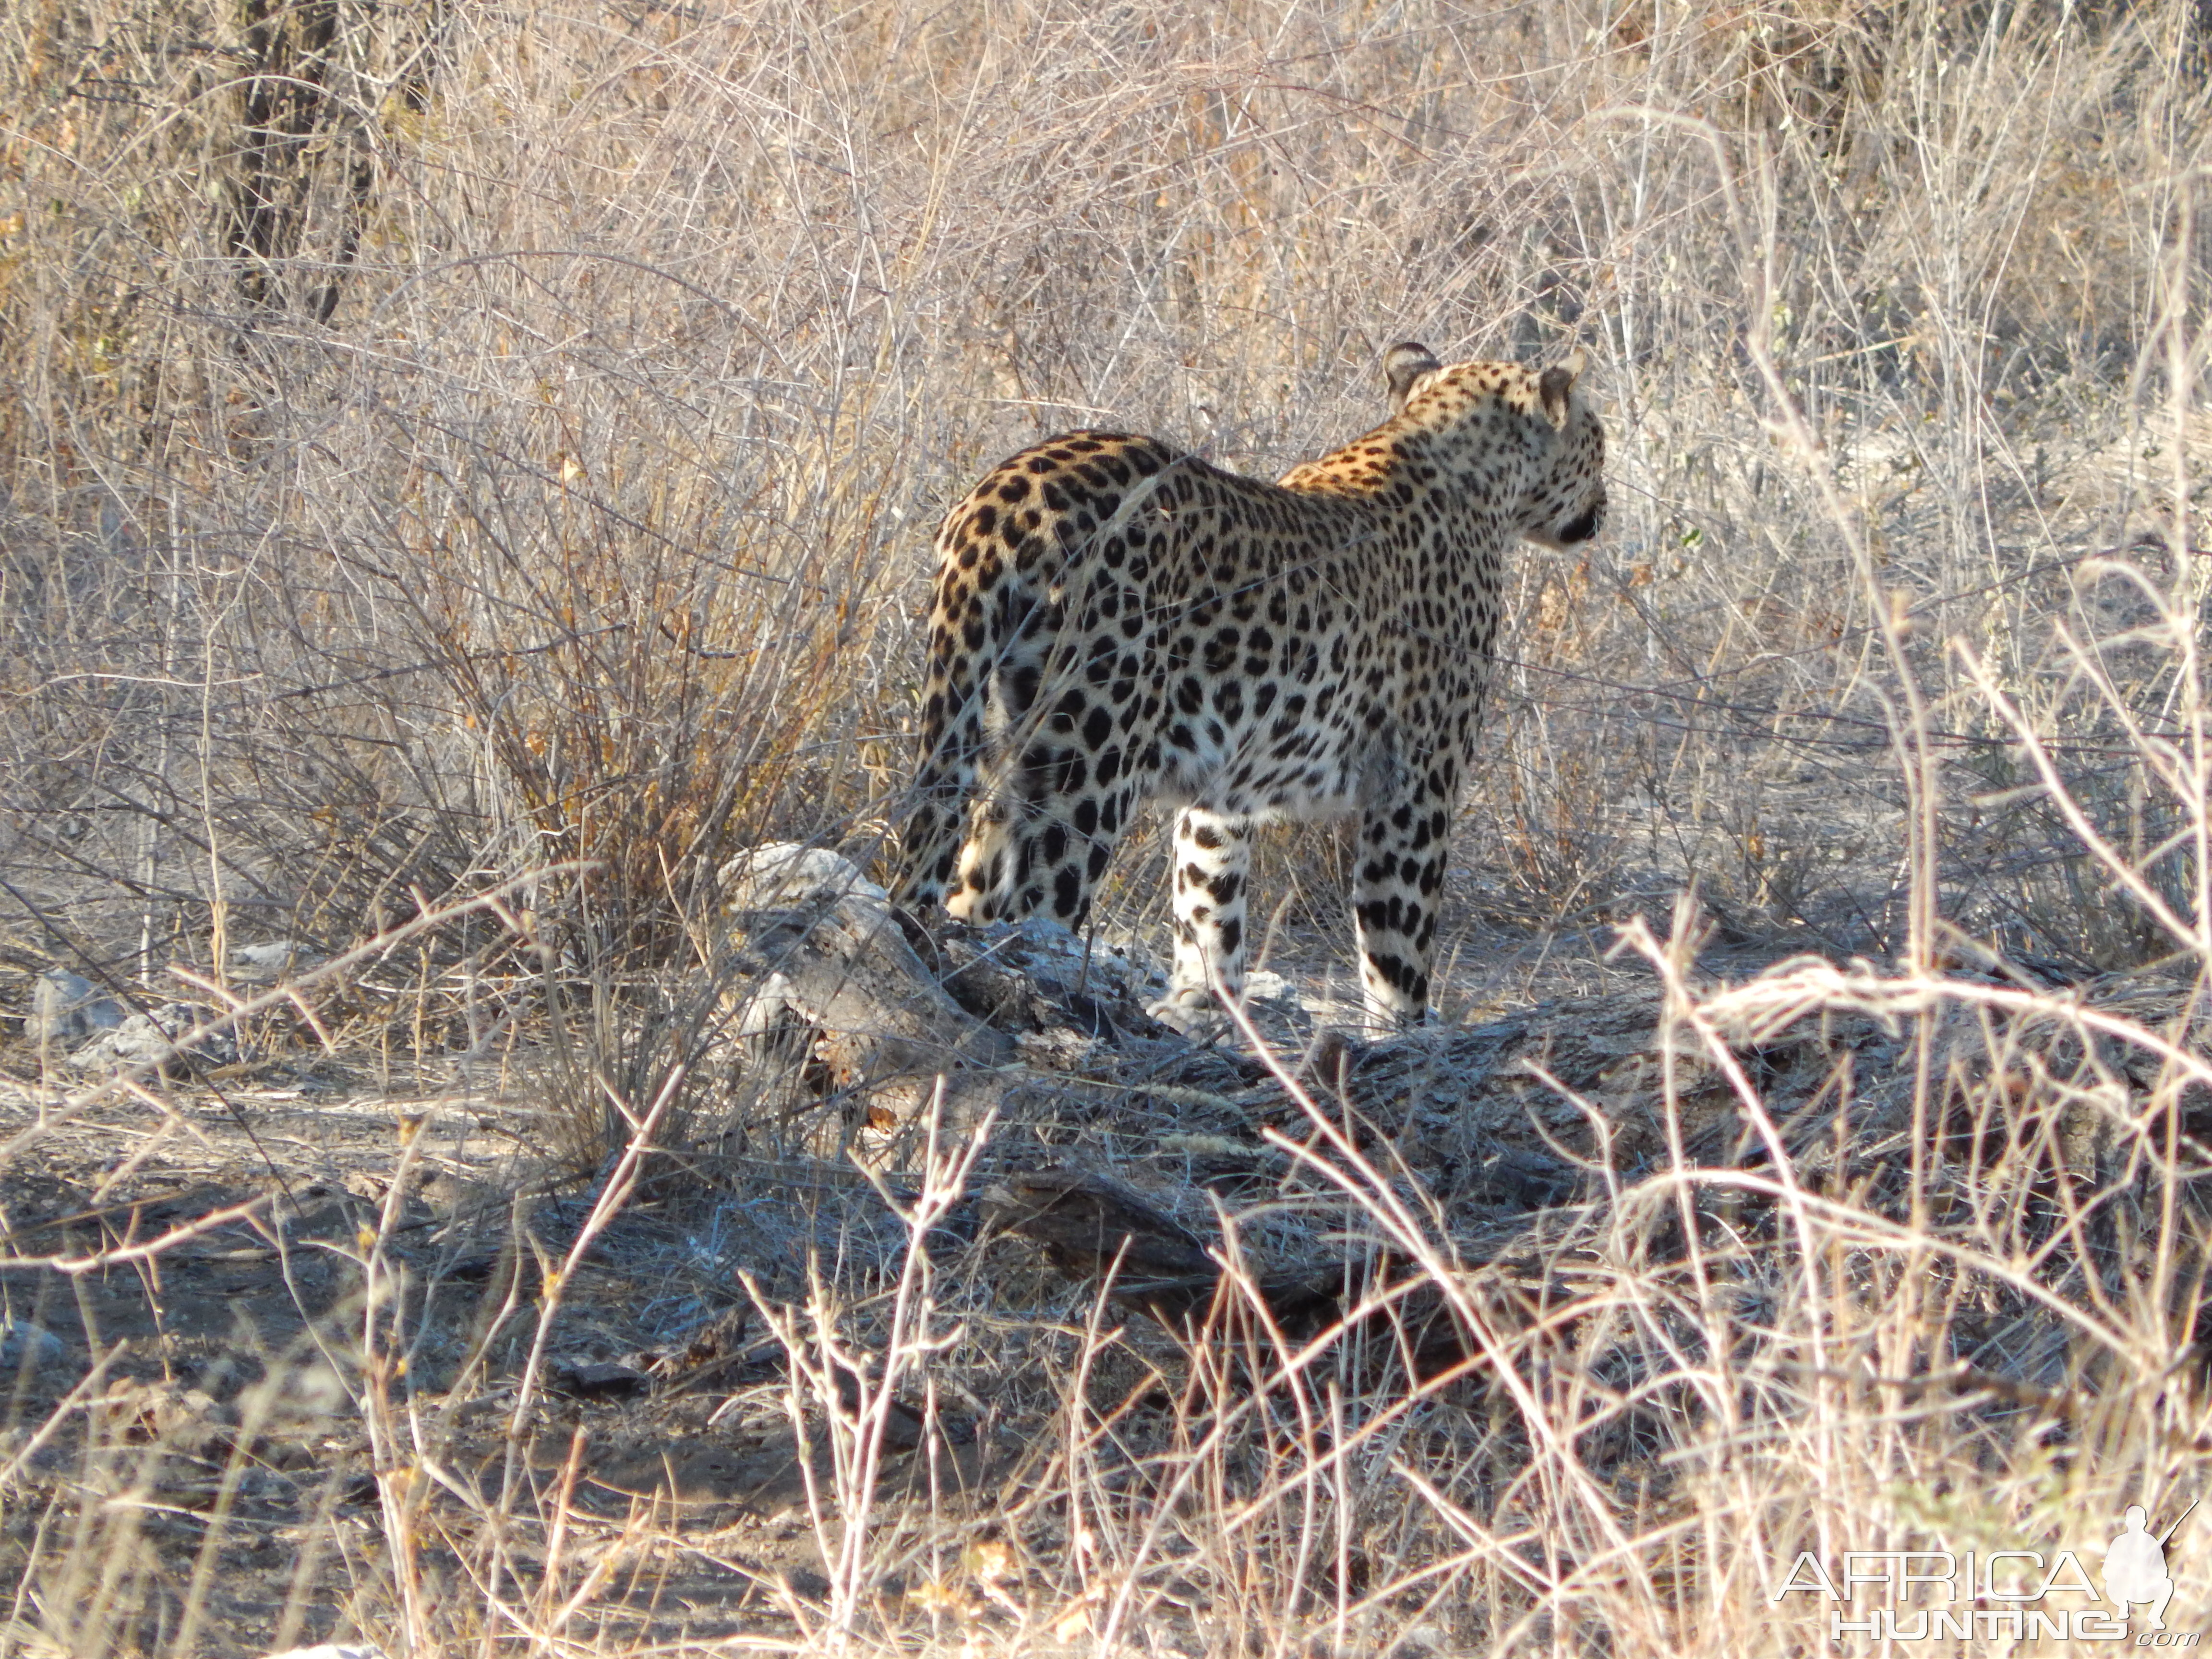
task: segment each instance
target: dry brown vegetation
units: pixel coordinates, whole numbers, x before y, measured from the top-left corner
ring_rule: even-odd
[[[0,1654],[239,1653],[333,1638],[404,1654],[757,1651],[1753,1654],[1825,1642],[1825,1606],[1771,1600],[1798,1551],[2099,1548],[2134,1501],[2168,1521],[2205,1492],[2211,903],[2202,497],[2212,37],[2190,0],[1450,3],[474,4],[464,0],[21,0],[0,29],[0,991],[66,968],[125,1002],[223,1011],[240,1052],[212,1072],[87,1081],[26,1037],[0,1061]],[[1291,1073],[1310,1020],[1286,1002],[1223,1052],[1095,1021],[1107,979],[1032,984],[954,952],[960,1001],[1014,1058],[988,1136],[890,1097],[763,991],[763,927],[726,920],[718,872],[769,840],[879,860],[908,768],[933,516],[995,458],[1056,428],[1126,424],[1273,473],[1376,421],[1382,349],[1408,337],[1455,357],[1590,352],[1614,433],[1612,526],[1589,551],[1520,558],[1483,772],[1462,815],[1440,980],[1444,1025]],[[1060,1163],[1115,1176],[1228,1267],[1212,1324],[1173,1332],[981,1225],[981,1194]],[[1322,1004],[1349,960],[1337,841],[1309,830],[1267,845],[1272,966]],[[1152,828],[1117,857],[1099,939],[1157,948],[1165,902]],[[1303,1335],[1267,1326],[1269,1271],[1349,1261],[1341,1316]],[[2212,1610],[2212,1534],[2198,1518],[2173,1543],[2179,1629]],[[1417,1306],[1459,1360],[1378,1335]],[[239,950],[300,946],[276,989]]]

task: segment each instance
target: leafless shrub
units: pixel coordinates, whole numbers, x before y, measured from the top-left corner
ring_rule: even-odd
[[[787,7],[16,6],[13,7],[0,32],[0,963],[233,1009],[249,1066],[325,1057],[391,1091],[532,1097],[537,1181],[441,1250],[411,1252],[428,1143],[410,1139],[357,1228],[276,1254],[312,1319],[249,1349],[260,1377],[222,1423],[109,1343],[64,1388],[20,1339],[0,1449],[3,1654],[213,1650],[215,1592],[247,1559],[286,1582],[267,1641],[361,1632],[413,1652],[644,1644],[657,1584],[715,1552],[653,1498],[594,1516],[576,1504],[584,1441],[547,1449],[546,1340],[617,1209],[734,1188],[773,1309],[788,1381],[772,1409],[836,1453],[814,1505],[828,1588],[762,1584],[745,1616],[804,1649],[1125,1639],[1212,1650],[1796,1650],[1771,1596],[1796,1550],[2070,1543],[2134,1500],[2179,1509],[2202,1483],[2202,979],[2212,953],[2202,696],[2204,26],[2189,4],[1410,7]],[[1176,1345],[1024,1269],[1007,1244],[884,1243],[832,1204],[792,1222],[812,1097],[729,1071],[732,982],[715,955],[714,871],[770,836],[873,854],[900,807],[933,514],[997,454],[1071,424],[1139,425],[1257,472],[1322,451],[1372,421],[1379,349],[1408,335],[1465,356],[1594,346],[1618,434],[1614,526],[1588,554],[1522,560],[1448,918],[1448,1010],[1480,1009],[1605,975],[1615,925],[1662,994],[1658,1156],[1622,1151],[1602,1099],[1551,1090],[1589,1133],[1581,1231],[1528,1245],[1543,1316],[1518,1324],[1486,1302],[1466,1224],[1309,1092],[1280,1192],[1206,1217],[1229,1263],[1325,1238],[1393,1253],[1486,1345],[1468,1376],[1415,1378],[1332,1341]],[[988,1515],[944,1498],[867,1512],[900,1381],[1030,1455]],[[96,1205],[67,1246],[6,1231],[0,1317],[33,1328],[92,1272],[144,1274],[202,1235],[147,1239]],[[62,1097],[42,1076],[0,1181],[33,1180],[34,1138],[92,1125],[122,1146],[94,1197],[190,1130],[152,1082]],[[1312,833],[1267,845],[1278,964],[1341,955],[1337,843]],[[1792,1093],[1761,1068],[1761,1046],[1814,1022],[1859,1021],[1893,1046]],[[1118,860],[1102,926],[1158,927],[1160,849],[1139,834]],[[236,946],[288,939],[343,965],[264,1000],[236,975]],[[693,1313],[735,1297],[726,1255],[688,1241],[658,1270]],[[495,1482],[458,1464],[495,1377],[509,1426]],[[961,1172],[943,1164],[900,1206],[948,1214]],[[462,1336],[437,1308],[483,1282]]]

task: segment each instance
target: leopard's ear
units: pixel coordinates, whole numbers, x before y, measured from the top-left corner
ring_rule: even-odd
[[[1401,342],[1390,346],[1384,355],[1382,367],[1396,410],[1403,410],[1414,383],[1423,375],[1443,367],[1428,348],[1417,343]]]
[[[1546,414],[1555,427],[1564,427],[1567,417],[1570,394],[1574,383],[1587,365],[1586,353],[1578,346],[1563,363],[1545,369],[1540,376],[1539,387],[1540,400]]]

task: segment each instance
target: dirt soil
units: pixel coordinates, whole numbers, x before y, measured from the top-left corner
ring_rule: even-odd
[[[0,1535],[7,1580],[94,1535],[129,1571],[96,1593],[134,1604],[142,1647],[245,1654],[388,1629],[394,1515],[405,1513],[423,1607],[483,1605],[489,1571],[585,1590],[568,1631],[679,1639],[799,1632],[818,1616],[840,1535],[823,1389],[810,1390],[745,1285],[787,1310],[834,1284],[865,1326],[899,1273],[912,1181],[885,1153],[912,1126],[877,1123],[817,1068],[787,1066],[780,1098],[830,1128],[810,1156],[766,1157],[728,1139],[657,1167],[586,1253],[548,1329],[535,1396],[517,1410],[550,1268],[570,1249],[607,1176],[560,1167],[536,1054],[520,1050],[499,1080],[394,1095],[341,1055],[265,1062],[252,1079],[173,1076],[66,1117],[21,1044],[0,1092],[0,1132],[21,1147],[0,1164],[8,1386],[0,1468],[22,1464]],[[878,1525],[905,1528],[905,1564],[871,1592],[956,1620],[1024,1624],[1049,1610],[1048,1516],[1023,1527],[1056,1454],[1051,1346],[1099,1316],[1096,1287],[1054,1273],[1030,1244],[987,1230],[974,1196],[998,1174],[1040,1167],[1102,1170],[1206,1242],[1224,1237],[1261,1266],[1346,1257],[1345,1209],[1299,1149],[1328,1151],[1317,1119],[1240,1038],[1196,1045],[1142,1017],[1143,973],[1070,975],[1064,945],[1000,936],[990,997],[969,999],[1021,1055],[968,1192],[927,1244],[970,1348],[948,1352],[888,1419]],[[1730,1079],[1686,1038],[1662,1053],[1656,990],[1625,975],[1613,990],[1377,1041],[1315,1038],[1331,1010],[1273,981],[1254,1008],[1279,1054],[1302,1055],[1323,1115],[1395,1189],[1428,1203],[1470,1279],[1504,1309],[1540,1283],[1554,1298],[1622,1223],[1607,1194],[1668,1158],[1756,1165],[1766,1152]],[[1899,1034],[1865,1019],[1809,1021],[1736,1054],[1809,1181],[1863,1186],[1893,1165],[1907,1127],[1910,1060]],[[1152,1410],[1181,1364],[1170,1334],[1124,1311],[1120,1357],[1092,1382]],[[406,1444],[380,1457],[367,1425],[379,1401]],[[28,1632],[43,1610],[19,1604],[13,1630]],[[190,1235],[149,1254],[132,1249],[178,1229]]]

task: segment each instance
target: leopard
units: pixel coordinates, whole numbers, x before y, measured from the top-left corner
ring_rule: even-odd
[[[1409,340],[1382,355],[1390,416],[1354,441],[1271,482],[1233,472],[1157,437],[1085,428],[1045,439],[997,465],[945,517],[938,534],[918,763],[890,896],[912,917],[935,905],[969,925],[1043,915],[1081,932],[1115,845],[1143,804],[1172,810],[1172,971],[1150,1013],[1187,1034],[1215,1030],[1245,992],[1252,845],[1261,825],[1358,816],[1351,894],[1365,1024],[1399,1030],[1426,1019],[1448,849],[1463,782],[1480,763],[1479,721],[1501,621],[1510,552],[1522,540],[1559,550],[1599,536],[1607,514],[1605,426],[1583,384],[1584,353],[1542,369],[1491,360],[1447,363]]]

